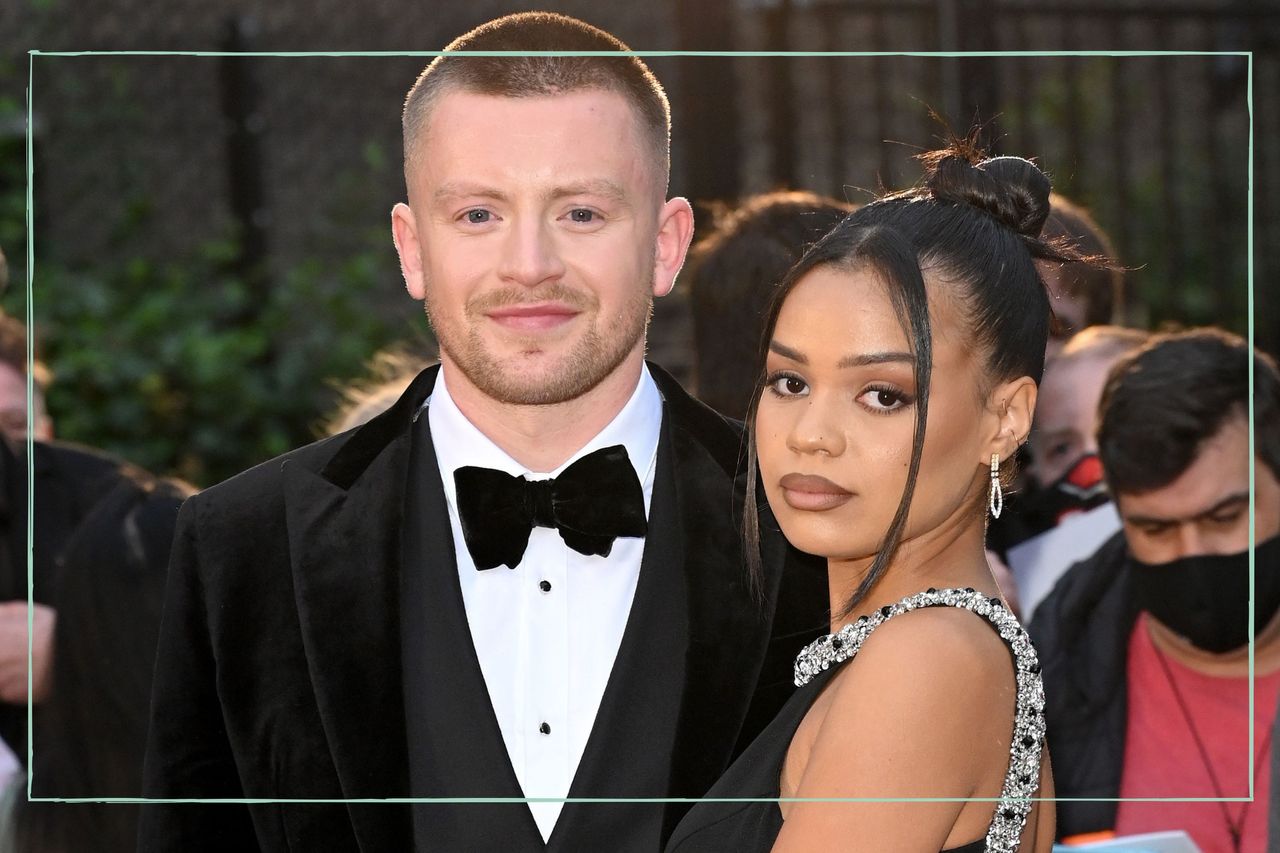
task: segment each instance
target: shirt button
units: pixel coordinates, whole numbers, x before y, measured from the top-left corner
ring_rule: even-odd
[[[548,723],[544,721],[540,724],[539,728],[539,732],[544,735],[550,735],[551,729]]]
[[[548,593],[552,590],[552,585],[549,581],[544,579],[539,582],[539,587],[543,593]]]

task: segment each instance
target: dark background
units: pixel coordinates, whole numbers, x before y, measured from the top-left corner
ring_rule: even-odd
[[[388,227],[390,206],[401,198],[399,107],[425,57],[216,58],[91,56],[34,58],[35,319],[38,344],[56,374],[49,401],[60,436],[111,449],[155,470],[207,484],[311,438],[336,399],[334,384],[357,376],[374,351],[398,340],[423,349],[431,344],[419,307],[404,294]],[[1130,270],[1125,320],[1143,326],[1216,323],[1243,334],[1247,328],[1249,113],[1247,56],[664,58],[649,60],[672,100],[674,124],[672,192],[704,204],[786,186],[868,201],[875,190],[910,185],[920,174],[912,155],[937,144],[943,130],[930,109],[960,132],[979,121],[993,153],[1035,155],[1062,193],[1091,207]],[[1280,2],[1037,2],[1033,0],[901,0],[890,2],[747,0],[640,3],[551,2],[539,7],[573,14],[611,31],[637,50],[812,51],[1253,51],[1255,324],[1258,345],[1279,352],[1280,193]],[[25,50],[405,51],[438,49],[470,26],[528,6],[512,3],[177,2],[12,0],[0,7],[0,89],[0,246],[8,257],[13,282],[1,302],[13,314],[25,311]],[[655,358],[683,376],[689,364],[689,325],[679,295],[659,301],[651,342]]]

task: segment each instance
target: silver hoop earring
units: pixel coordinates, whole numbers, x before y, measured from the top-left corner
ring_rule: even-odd
[[[988,507],[993,518],[999,519],[1003,509],[1003,494],[1001,485],[999,481],[999,455],[992,453],[990,468],[990,483]]]

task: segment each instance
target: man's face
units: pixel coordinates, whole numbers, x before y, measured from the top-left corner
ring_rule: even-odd
[[[481,393],[500,402],[525,405],[552,404],[574,399],[591,390],[629,358],[640,359],[653,296],[668,292],[687,248],[692,216],[681,198],[663,204],[663,173],[630,105],[620,94],[585,89],[560,95],[510,98],[447,89],[434,103],[410,173],[410,207],[396,206],[393,226],[409,293],[423,300],[440,345],[442,361],[457,368]]]
[[[1181,476],[1165,487],[1141,494],[1121,493],[1115,497],[1131,554],[1143,563],[1158,564],[1189,556],[1233,554],[1248,549],[1248,499],[1250,467],[1255,476],[1255,541],[1262,542],[1280,533],[1280,482],[1266,465],[1250,456],[1248,448],[1248,423],[1242,414],[1229,419],[1216,435],[1205,441],[1197,457]]]
[[[1030,444],[1032,458],[1030,472],[1040,486],[1045,487],[1060,479],[1082,455],[1097,452],[1096,433],[1096,412],[1113,359],[1086,354],[1079,357],[1048,363],[1040,388],[1036,417]]]

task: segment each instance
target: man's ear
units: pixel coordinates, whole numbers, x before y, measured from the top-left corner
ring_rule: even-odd
[[[678,197],[666,202],[661,209],[657,232],[653,289],[654,296],[665,296],[673,289],[677,276],[682,266],[693,235],[693,209],[686,199]]]
[[[394,206],[391,213],[393,239],[398,253],[406,289],[413,298],[420,301],[425,299],[425,279],[423,267],[422,247],[420,242],[415,214],[408,204],[401,202]]]
[[[977,462],[981,466],[989,466],[992,454],[997,454],[1002,461],[1010,458],[1026,440],[1030,432],[1037,400],[1038,386],[1029,376],[1023,376],[1016,379],[1001,383],[991,391],[987,401],[987,410],[991,423],[989,435],[984,443],[984,456]]]

